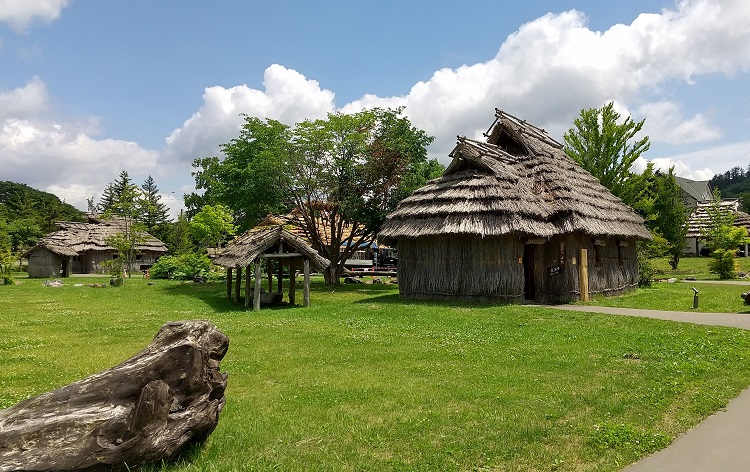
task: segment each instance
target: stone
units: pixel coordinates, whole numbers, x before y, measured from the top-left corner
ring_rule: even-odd
[[[0,411],[0,472],[27,470],[59,471],[96,469],[117,470],[134,470],[136,466],[168,460],[188,444],[205,440],[218,424],[219,415],[225,404],[226,373],[220,373],[220,363],[228,348],[229,338],[208,321],[181,321],[166,323],[147,347],[130,359],[114,367],[63,387],[27,400]]]

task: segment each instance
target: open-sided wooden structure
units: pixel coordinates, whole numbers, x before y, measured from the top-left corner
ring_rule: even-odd
[[[688,255],[700,255],[705,246],[704,235],[711,223],[710,213],[713,203],[710,201],[702,201],[696,203],[695,207],[687,222],[687,230],[685,240],[685,253]],[[740,201],[736,199],[723,199],[719,202],[718,209],[721,213],[733,213],[735,217],[734,224],[735,227],[744,227],[750,236],[750,214],[744,212],[740,210]],[[748,250],[748,245],[744,246],[744,255],[749,257]]]
[[[488,131],[486,143],[461,137],[450,155],[453,160],[441,177],[430,182],[402,201],[394,212],[389,215],[379,234],[379,240],[389,245],[396,244],[399,254],[398,275],[401,298],[479,300],[518,303],[525,301],[564,302],[586,297],[586,293],[617,294],[637,286],[638,272],[635,242],[652,237],[639,216],[564,153],[562,147],[543,130],[496,109],[496,119]]]
[[[232,299],[232,290],[234,285],[234,300],[240,301],[242,270],[246,270],[245,283],[245,306],[250,306],[251,299],[255,310],[260,309],[263,273],[262,266],[265,265],[268,276],[268,292],[283,297],[283,269],[287,266],[289,274],[289,304],[295,304],[296,272],[301,269],[303,273],[303,306],[310,307],[310,274],[311,266],[319,271],[329,266],[329,261],[321,256],[306,242],[285,229],[281,224],[251,229],[231,241],[221,252],[214,262],[227,269],[227,296]],[[254,265],[254,286],[250,287],[251,275],[251,265]],[[273,275],[277,274],[277,290],[273,286]],[[277,262],[275,271],[273,261]]]

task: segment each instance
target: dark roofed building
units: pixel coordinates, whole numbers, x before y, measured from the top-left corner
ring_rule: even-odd
[[[586,250],[588,269],[588,289],[590,293],[617,294],[637,287],[638,271],[635,242],[652,237],[639,216],[563,152],[562,147],[543,130],[496,109],[496,119],[487,134],[487,143],[461,137],[450,156],[453,160],[441,177],[432,181],[401,202],[388,217],[378,237],[386,244],[396,244],[399,252],[398,278],[402,298],[483,300],[518,303],[528,300],[540,302],[566,302],[578,299],[581,293],[579,274],[582,249]]]

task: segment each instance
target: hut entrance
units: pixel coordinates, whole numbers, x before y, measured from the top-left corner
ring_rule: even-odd
[[[533,244],[526,244],[524,247],[523,263],[524,273],[524,300],[535,300],[535,279],[534,274],[535,250],[537,246]]]

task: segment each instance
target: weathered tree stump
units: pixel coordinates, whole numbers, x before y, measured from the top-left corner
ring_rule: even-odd
[[[52,471],[98,469],[117,470],[172,457],[188,443],[205,439],[215,428],[225,401],[226,374],[220,373],[220,362],[228,349],[228,338],[211,323],[203,321],[166,322],[150,345],[130,359],[112,368],[61,388],[24,401],[0,412],[0,471]]]

